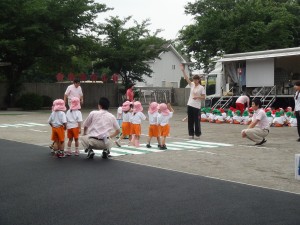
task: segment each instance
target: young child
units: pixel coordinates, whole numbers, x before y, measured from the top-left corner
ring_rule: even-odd
[[[269,122],[269,126],[273,126],[273,119],[272,112],[271,111],[267,111],[266,114],[267,118]]]
[[[284,121],[281,115],[281,112],[279,111],[275,113],[275,117],[273,121],[274,128],[275,127],[283,127],[284,123]]]
[[[292,114],[290,119],[289,122],[288,126],[291,127],[297,127],[297,119],[295,115],[293,114]]]
[[[75,140],[75,156],[79,156],[79,143],[78,139],[81,132],[81,124],[83,120],[82,118],[82,114],[79,109],[81,109],[80,103],[80,99],[77,97],[72,97],[71,102],[70,109],[68,110],[66,114],[67,122],[67,134],[68,140],[67,149],[66,154],[67,152],[67,156],[71,156],[72,154],[71,148],[73,139]]]
[[[135,147],[139,147],[140,146],[139,143],[141,132],[141,126],[142,120],[145,120],[146,118],[146,117],[143,113],[143,108],[140,102],[139,101],[135,101],[133,104],[133,112],[132,116],[130,120],[131,124],[131,133],[132,135],[131,142]]]
[[[167,106],[165,103],[161,103],[159,106],[160,115],[158,117],[158,122],[160,129],[161,141],[161,145],[160,149],[163,150],[167,149],[166,144],[166,137],[169,136],[170,130],[169,120],[173,115],[174,111],[169,102]]]
[[[122,106],[119,106],[117,110],[117,113],[116,118],[118,123],[120,127],[121,132],[120,133],[117,137],[118,139],[122,134],[122,121],[123,115]]]
[[[233,115],[232,110],[228,110],[227,113],[227,117],[225,119],[226,123],[233,123]]]
[[[233,124],[240,124],[242,120],[241,115],[241,114],[240,110],[236,110],[233,117]]]
[[[220,110],[217,110],[216,112],[215,123],[220,124],[224,123],[224,118]]]
[[[241,125],[249,125],[251,122],[251,118],[250,118],[248,110],[245,110],[243,113],[242,117],[241,118]]]
[[[115,141],[115,144],[119,147],[121,147],[121,140],[124,139],[125,136],[131,136],[131,124],[130,120],[132,116],[131,107],[132,102],[126,101],[122,104],[122,119],[123,117],[122,124],[122,133],[118,139],[118,140]]]
[[[156,137],[157,139],[158,144],[158,148],[160,148],[160,135],[158,121],[158,117],[159,115],[158,110],[158,106],[159,106],[157,102],[152,102],[149,106],[148,113],[149,123],[148,138],[148,142],[146,146],[147,148],[151,148],[152,147],[150,144],[152,137]]]
[[[64,112],[66,109],[64,100],[60,99],[58,99],[53,102],[53,110],[48,120],[48,122],[52,128],[52,132],[51,139],[53,141],[57,144],[57,147],[54,149],[57,157],[61,158],[65,157],[64,150],[64,143],[66,126],[67,120],[66,121],[66,116]]]

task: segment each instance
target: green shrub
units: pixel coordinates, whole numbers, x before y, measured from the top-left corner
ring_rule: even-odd
[[[38,95],[34,93],[27,93],[23,95],[22,95],[17,102],[17,106],[22,108],[24,110],[37,110],[41,108],[43,104],[43,100],[42,96]]]
[[[54,100],[50,97],[45,95],[40,96],[42,97],[43,101],[42,107],[52,107],[53,101]]]

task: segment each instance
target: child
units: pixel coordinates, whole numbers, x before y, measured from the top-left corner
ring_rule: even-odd
[[[143,108],[140,102],[139,101],[135,101],[133,104],[133,114],[130,120],[131,124],[131,133],[132,135],[131,142],[135,147],[139,147],[139,141],[141,133],[141,126],[142,120],[145,120],[146,118],[146,117],[143,113]]]
[[[151,148],[152,147],[150,144],[152,137],[156,137],[157,139],[158,144],[158,148],[160,148],[160,137],[159,133],[158,116],[159,116],[158,109],[158,103],[156,102],[152,102],[149,106],[148,114],[149,120],[149,125],[148,138],[148,142],[146,146],[147,148]]]
[[[117,137],[118,139],[122,134],[122,117],[123,115],[122,106],[119,106],[117,110],[117,114],[116,118],[118,123],[120,127],[121,132],[120,133]]]
[[[242,120],[241,115],[241,111],[240,110],[236,110],[233,117],[233,124],[240,124]]]
[[[241,118],[241,125],[250,125],[251,121],[248,110],[245,110],[243,113],[242,117]]]
[[[118,140],[115,141],[115,144],[119,147],[121,147],[121,145],[120,143],[122,139],[124,139],[125,136],[131,136],[131,125],[130,120],[132,116],[131,109],[131,105],[132,103],[128,101],[125,101],[122,106],[122,119],[123,117],[122,124],[122,133]]]
[[[290,119],[289,122],[288,126],[291,127],[297,127],[297,119],[295,115],[293,114],[292,114]]]
[[[73,139],[74,137],[75,143],[75,156],[79,156],[79,148],[78,150],[79,144],[78,139],[81,132],[81,127],[82,117],[82,113],[78,110],[81,109],[80,103],[80,99],[78,97],[74,97],[72,98],[71,99],[71,103],[70,108],[67,112],[66,114],[67,122],[67,136],[69,140],[68,139],[67,152],[67,156],[71,156],[72,154],[71,147]]]
[[[267,118],[269,122],[269,126],[273,126],[273,119],[272,112],[271,111],[267,111],[266,114]]]
[[[273,121],[274,128],[275,127],[283,127],[284,123],[283,117],[281,116],[281,112],[279,111],[275,113],[275,117]]]
[[[58,99],[53,102],[53,110],[48,120],[48,122],[52,128],[52,131],[51,140],[57,143],[57,148],[55,149],[56,155],[57,157],[61,158],[65,157],[64,150],[64,143],[66,126],[67,120],[66,121],[66,116],[64,112],[66,109],[64,100],[60,99]]]
[[[226,123],[233,123],[233,115],[232,110],[228,110],[227,113],[227,117],[225,119]]]
[[[173,115],[174,110],[173,109],[170,104],[166,105],[165,103],[161,103],[159,106],[160,115],[158,117],[158,122],[160,129],[161,137],[162,135],[161,141],[161,145],[160,149],[163,150],[167,149],[166,144],[166,137],[169,136],[170,131],[169,120]]]
[[[220,110],[216,110],[216,112],[215,123],[220,124],[224,123],[224,118]]]

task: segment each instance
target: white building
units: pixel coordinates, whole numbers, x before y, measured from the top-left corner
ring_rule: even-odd
[[[180,85],[180,81],[183,76],[179,66],[182,63],[189,63],[187,59],[177,52],[177,50],[170,44],[166,46],[167,50],[161,53],[158,58],[153,61],[148,62],[152,71],[151,77],[143,76],[145,82],[137,82],[136,86],[141,87],[171,87],[178,88]]]

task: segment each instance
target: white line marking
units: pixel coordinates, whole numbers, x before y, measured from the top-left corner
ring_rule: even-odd
[[[205,144],[212,145],[225,146],[229,146],[227,147],[232,146],[234,146],[232,144],[220,143],[212,142],[208,142],[195,140],[191,140],[187,142],[196,143]]]
[[[36,130],[34,129],[27,129],[29,130],[37,132],[46,133],[49,131]]]

